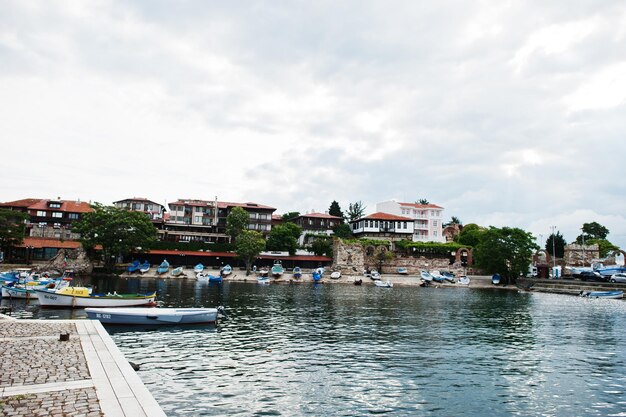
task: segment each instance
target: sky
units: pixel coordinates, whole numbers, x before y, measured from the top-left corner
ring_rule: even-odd
[[[335,199],[345,211],[350,203],[362,200],[368,213],[374,212],[376,203],[392,199],[409,202],[424,198],[445,208],[444,217],[456,216],[465,224],[520,227],[545,241],[555,225],[569,243],[575,239],[584,223],[596,221],[610,229],[609,241],[626,248],[626,187],[624,183],[626,140],[626,3],[622,1],[366,1],[212,1],[4,1],[0,2],[0,146],[2,158],[0,202],[26,198],[58,198],[106,203],[137,196],[164,204],[181,198],[262,203],[277,208],[276,213],[325,211]]]

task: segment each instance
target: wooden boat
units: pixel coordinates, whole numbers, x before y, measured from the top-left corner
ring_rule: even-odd
[[[293,268],[293,277],[296,278],[300,278],[302,275],[301,268],[297,266]]]
[[[270,279],[267,275],[265,276],[261,276],[257,277],[257,283],[260,284],[269,284],[271,283]]]
[[[89,289],[85,287],[67,287],[57,291],[41,290],[35,290],[39,301],[40,305],[44,307],[67,307],[74,308],[97,307],[125,307],[155,305],[156,293],[148,294],[100,294],[94,295],[89,293]]]
[[[320,274],[317,270],[312,273],[312,277],[313,281],[318,282],[321,280],[322,276],[322,274]]]
[[[134,260],[127,268],[127,272],[130,273],[138,272],[141,265],[141,264],[139,260]]]
[[[393,287],[393,283],[390,281],[389,280],[385,281],[379,280],[377,280],[373,283],[378,287],[385,288],[389,288]]]
[[[208,281],[211,283],[221,283],[223,280],[222,276],[214,276],[209,274],[208,277]]]
[[[397,273],[401,275],[408,275],[408,271],[407,268],[403,267],[398,267],[397,269]]]
[[[460,276],[459,279],[458,283],[462,285],[469,285],[470,281],[470,279],[466,276]]]
[[[613,291],[581,291],[580,296],[584,297],[593,298],[617,299],[623,299],[623,291],[619,290]]]
[[[331,273],[330,278],[333,279],[339,279],[341,276],[341,272],[339,271],[335,271]]]
[[[140,265],[139,270],[140,273],[143,274],[149,271],[151,267],[151,264],[147,261],[146,261]]]
[[[421,279],[426,282],[430,282],[433,281],[433,277],[431,274],[426,271],[421,271],[420,274]]]
[[[194,271],[196,274],[199,273],[203,272],[204,268],[204,266],[201,262],[194,267]]]
[[[175,277],[180,277],[178,276],[184,275],[183,266],[181,266],[176,268],[175,268],[171,271],[171,275]]]
[[[222,276],[227,276],[231,274],[232,272],[232,267],[228,264],[222,268],[221,273]]]
[[[497,273],[492,276],[492,282],[494,285],[498,285],[499,284],[501,280],[501,276]]]
[[[131,308],[85,308],[88,319],[97,320],[104,324],[146,325],[168,325],[191,324],[216,323],[218,319],[218,313],[224,308],[150,308],[135,307]]]
[[[277,277],[281,276],[284,272],[284,269],[280,261],[275,261],[273,267],[272,265],[271,272],[272,276]]]
[[[170,265],[168,261],[164,259],[165,260],[161,263],[157,269],[157,274],[162,274],[166,273],[169,269]]]

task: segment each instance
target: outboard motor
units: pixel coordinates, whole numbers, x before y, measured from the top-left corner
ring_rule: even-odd
[[[228,317],[223,306],[218,306],[217,309],[218,314],[218,318],[224,318]]]

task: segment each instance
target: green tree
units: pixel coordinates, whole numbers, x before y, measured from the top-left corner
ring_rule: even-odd
[[[258,254],[264,250],[266,246],[266,242],[261,233],[255,231],[245,230],[238,235],[235,247],[235,251],[239,258],[243,260],[246,266],[246,275],[250,275],[250,267],[252,263],[256,258]]]
[[[302,228],[293,223],[286,222],[271,229],[267,242],[267,249],[275,251],[289,251],[290,255],[294,255],[298,247],[298,240],[302,232]]]
[[[595,239],[606,239],[609,233],[609,229],[600,224],[596,222],[592,222],[590,223],[584,223],[582,229],[582,234],[576,238],[576,243],[578,244],[586,243],[590,240]]]
[[[333,201],[330,206],[328,212],[330,215],[339,217],[343,219],[344,215],[337,201]]]
[[[376,252],[374,256],[374,260],[378,265],[378,272],[382,273],[382,268],[383,264],[388,262],[392,260],[394,258],[394,254],[393,252],[388,250],[384,250],[380,247]]]
[[[324,236],[320,236],[315,239],[311,244],[310,248],[313,253],[318,256],[323,256],[332,257],[333,253],[332,238]]]
[[[349,221],[352,221],[360,218],[364,215],[366,207],[361,201],[358,201],[354,203],[350,203],[349,206],[348,210],[346,214]]]
[[[236,241],[237,238],[245,229],[246,231],[249,224],[249,215],[247,211],[240,207],[234,207],[227,216],[226,221],[226,232],[230,237],[232,241]]]
[[[9,253],[11,248],[22,243],[25,236],[25,223],[29,217],[26,213],[5,209],[0,209],[0,251]]]
[[[533,251],[540,249],[534,242],[533,236],[529,233],[521,229],[508,227],[498,228],[492,226],[485,231],[474,251],[474,259],[478,265],[488,273],[499,273],[506,279],[508,283],[514,283],[517,276],[526,274],[530,265]]]
[[[343,223],[333,228],[333,233],[336,237],[344,239],[349,239],[353,237],[351,230],[350,225],[345,223]]]
[[[554,250],[554,256],[557,258],[563,258],[566,242],[562,235],[557,231],[556,235],[551,234],[546,241],[545,248],[546,252],[553,255],[553,248]],[[554,242],[554,248],[553,245],[553,240]]]
[[[415,204],[424,205],[428,205],[429,203],[428,199],[422,198],[415,201]]]
[[[482,238],[486,230],[485,228],[473,223],[464,226],[462,230],[455,238],[456,242],[462,245],[474,247],[478,245]]]
[[[619,247],[613,244],[609,241],[605,239],[592,239],[584,243],[588,245],[598,244],[599,250],[599,255],[603,258],[607,256],[612,252],[619,249]]]
[[[289,212],[282,215],[282,219],[285,221],[290,221],[300,216],[300,212],[295,211],[293,212]]]
[[[92,205],[93,212],[85,213],[81,219],[73,225],[73,230],[81,235],[80,240],[87,253],[93,256],[95,245],[101,245],[103,260],[106,268],[111,270],[117,256],[124,256],[134,251],[140,251],[148,247],[156,240],[157,230],[145,214],[96,203]]]

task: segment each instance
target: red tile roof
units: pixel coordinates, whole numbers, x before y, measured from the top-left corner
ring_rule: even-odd
[[[377,212],[361,218],[361,219],[358,220],[365,219],[383,220],[400,221],[413,221],[413,219],[407,217],[399,216],[381,212]]]
[[[205,256],[228,257],[233,258],[237,256],[235,253],[225,252],[192,251],[178,250],[158,250],[155,249],[147,251],[151,254],[162,255],[174,255],[197,256]]]
[[[81,243],[77,241],[68,241],[70,240],[61,241],[56,239],[25,237],[22,244],[17,246],[22,247],[32,246],[34,248],[53,248],[76,249],[80,247]]]
[[[2,203],[0,203],[0,206],[5,207],[22,207],[26,208],[42,200],[40,199],[34,199],[30,198],[28,199],[23,199],[10,202]]]
[[[402,206],[415,208],[422,209],[427,209],[431,208],[436,209],[443,209],[443,207],[433,204],[423,204],[409,203],[405,203],[399,202],[401,203],[397,203]]]
[[[65,212],[82,213],[86,213],[91,212],[94,210],[90,207],[89,203],[77,201],[55,200],[41,200],[36,203],[28,207],[30,211],[31,210],[52,210]],[[61,203],[61,208],[51,208],[48,206],[48,202],[56,202]]]
[[[323,213],[319,213],[313,212],[315,213],[303,214],[302,214],[298,217],[303,217],[301,218],[308,217],[318,218],[331,219],[338,219],[338,220],[342,219],[341,217],[337,216],[335,216]]]

